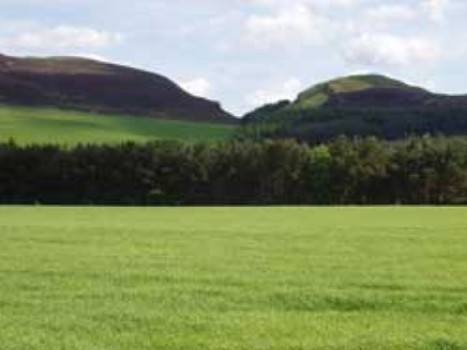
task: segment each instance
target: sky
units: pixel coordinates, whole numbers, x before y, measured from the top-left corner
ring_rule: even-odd
[[[168,77],[193,94],[219,101],[225,109],[239,116],[261,105],[283,99],[294,99],[299,92],[321,81],[350,74],[377,73],[386,74],[437,92],[467,94],[467,0],[201,0],[0,0],[0,53],[23,56],[83,56],[128,65],[158,73]]]

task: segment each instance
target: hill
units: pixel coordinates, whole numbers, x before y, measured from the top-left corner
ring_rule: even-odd
[[[157,139],[178,139],[192,141],[214,141],[223,140],[230,137],[235,129],[234,125],[172,120],[160,120],[143,117],[138,117],[107,115],[98,115],[90,113],[62,110],[51,108],[23,107],[0,105],[0,142],[4,142],[11,138],[20,144],[45,143],[53,143],[65,145],[74,145],[80,143],[116,143],[126,141],[142,142]]]
[[[244,116],[245,134],[266,137],[292,137],[307,141],[322,141],[342,135],[355,136],[373,135],[389,139],[403,138],[410,134],[439,133],[449,135],[460,135],[467,134],[467,96],[452,96],[436,94],[424,89],[381,75],[358,75],[336,79],[316,85],[299,94],[295,102],[283,101],[262,107]]]
[[[27,106],[48,106],[99,113],[119,114],[136,116],[141,115],[159,119],[171,119],[217,123],[236,123],[238,120],[223,110],[218,103],[192,96],[168,79],[160,75],[128,67],[75,57],[29,58],[22,58],[0,55],[0,103]]]

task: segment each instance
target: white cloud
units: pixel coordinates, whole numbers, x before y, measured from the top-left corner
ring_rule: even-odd
[[[210,96],[212,87],[210,81],[205,78],[201,77],[190,80],[186,81],[185,81],[180,84],[183,89],[196,96],[208,98]]]
[[[97,48],[112,45],[120,42],[122,38],[120,34],[107,32],[85,27],[61,26],[50,28],[40,28],[24,32],[4,38],[0,38],[0,42],[3,46],[8,47],[30,49],[52,49],[75,48]]]
[[[76,5],[93,3],[100,2],[105,3],[101,0],[3,0],[1,1],[6,3],[4,4],[13,3],[17,5],[38,5],[42,6],[47,5],[66,5],[64,4],[71,5]]]
[[[413,8],[400,4],[382,4],[372,8],[367,9],[365,12],[365,17],[372,21],[381,22],[408,21],[412,20],[417,17],[417,11]]]
[[[350,41],[344,51],[344,56],[347,62],[354,64],[370,66],[405,66],[413,64],[426,64],[435,62],[440,57],[440,49],[437,44],[427,38],[413,37],[400,37],[389,34],[364,34]]]
[[[277,86],[270,89],[261,89],[257,90],[250,95],[246,97],[246,102],[249,106],[254,107],[263,105],[269,103],[273,103],[284,99],[291,100],[295,99],[297,95],[302,89],[302,84],[300,80],[296,78],[290,78],[285,81]]]
[[[314,43],[320,41],[326,32],[325,29],[328,23],[326,18],[320,16],[307,7],[302,5],[298,5],[282,9],[273,14],[267,15],[253,15],[248,18],[245,23],[245,33],[247,42],[259,48],[265,48],[277,46],[289,46]]]
[[[431,19],[435,21],[439,21],[443,19],[445,14],[446,9],[449,4],[449,0],[424,0],[425,2],[425,7]]]
[[[272,7],[288,7],[296,5],[301,5],[317,7],[350,7],[359,4],[362,0],[248,0],[261,5]]]

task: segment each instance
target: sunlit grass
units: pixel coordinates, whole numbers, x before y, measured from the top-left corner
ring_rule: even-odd
[[[0,207],[0,343],[2,349],[26,350],[91,349],[213,349],[467,349],[467,210],[462,208],[108,208]]]
[[[224,140],[230,137],[234,131],[234,127],[229,125],[191,122],[171,120],[160,120],[142,117],[126,116],[114,116],[62,110],[50,108],[31,108],[0,105],[0,142],[12,139],[21,144],[42,143],[54,143],[64,145],[74,145],[80,143],[117,143],[127,141],[143,142],[158,139],[177,139],[189,141],[215,141]]]

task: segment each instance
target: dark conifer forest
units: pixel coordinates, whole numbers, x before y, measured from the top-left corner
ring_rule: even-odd
[[[0,201],[5,204],[71,204],[130,205],[226,205],[389,204],[467,204],[467,139],[423,136],[396,142],[382,141],[373,137],[359,138],[340,137],[330,142],[312,146],[292,140],[264,141],[236,141],[214,144],[199,143],[191,144],[175,141],[161,141],[144,144],[128,143],[117,145],[82,145],[71,148],[63,148],[51,145],[18,146],[12,141],[0,145]]]

